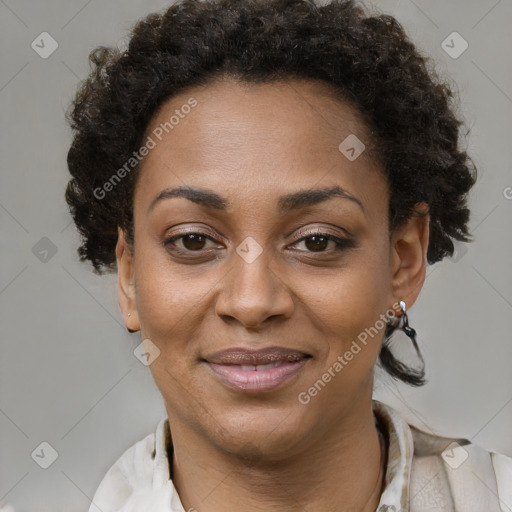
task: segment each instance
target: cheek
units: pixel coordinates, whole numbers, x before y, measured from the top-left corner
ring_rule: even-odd
[[[190,389],[194,389],[194,399],[198,400],[203,393],[200,387],[192,384],[195,374],[191,370],[198,356],[199,344],[193,341],[197,337],[206,313],[202,305],[208,296],[208,290],[212,288],[215,281],[210,281],[206,272],[203,280],[193,279],[184,271],[167,261],[161,261],[162,257],[142,251],[136,262],[137,284],[137,307],[141,325],[142,338],[149,338],[160,349],[160,354],[149,367],[156,384],[168,404],[177,410],[185,410],[191,403]]]
[[[141,249],[136,256],[137,300],[137,306],[144,336],[162,341],[170,339],[178,341],[184,337],[188,337],[192,328],[197,324],[197,318],[201,312],[201,303],[207,299],[209,290],[213,289],[215,282],[212,273],[205,271],[198,280],[196,268],[193,276],[193,266],[179,265],[173,264],[166,256],[165,249],[149,248]]]
[[[309,287],[309,303],[314,304],[328,325],[332,325],[335,332],[352,331],[366,327],[375,321],[379,314],[387,309],[388,291],[389,283],[387,279],[383,255],[368,249],[361,249],[353,254],[345,267],[327,277],[324,281]]]
[[[351,263],[322,285],[309,288],[314,291],[309,297],[309,303],[314,309],[313,313],[319,318],[328,344],[328,355],[324,366],[330,368],[341,356],[344,374],[364,375],[371,371],[378,356],[386,325],[384,315],[388,307],[388,283],[384,257],[375,250],[361,250],[353,259]]]

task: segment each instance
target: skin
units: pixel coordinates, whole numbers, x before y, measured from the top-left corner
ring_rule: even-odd
[[[384,335],[383,328],[308,404],[299,403],[298,394],[308,390],[350,347],[356,337],[401,300],[412,307],[425,280],[429,217],[413,217],[389,237],[387,222],[389,196],[388,183],[368,150],[351,162],[337,148],[351,132],[370,147],[369,131],[351,105],[333,97],[327,84],[303,80],[254,85],[226,79],[191,89],[165,102],[149,124],[147,136],[193,96],[199,104],[152,149],[141,164],[134,199],[135,248],[129,246],[121,229],[117,246],[119,302],[127,327],[152,340],[161,353],[149,367],[165,402],[174,447],[173,480],[185,509],[193,508],[201,512],[252,511],[375,511],[383,485],[381,450],[372,410],[374,368]],[[281,388],[271,392],[248,395],[226,388],[199,359],[231,347],[261,348],[275,345],[293,348],[312,355],[303,369]],[[298,190],[338,185],[360,200],[365,212],[355,202],[337,197],[281,215],[277,209],[278,197]],[[148,215],[149,205],[163,189],[186,185],[215,191],[232,204],[225,212],[209,209],[182,197],[161,200]],[[316,246],[307,237],[319,231],[354,240],[354,246],[337,251],[332,240]],[[164,239],[188,230],[212,237],[200,243],[181,238],[174,242],[181,255],[164,246]],[[235,250],[249,236],[261,246],[262,253],[249,264]],[[417,210],[428,211],[422,202]]]

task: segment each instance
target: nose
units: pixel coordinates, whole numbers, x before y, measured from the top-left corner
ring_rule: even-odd
[[[261,327],[263,323],[273,317],[290,318],[294,308],[294,302],[290,291],[277,271],[270,268],[270,251],[264,251],[254,260],[244,258],[237,253],[233,253],[233,265],[223,281],[223,286],[216,303],[216,313],[226,321],[230,322],[237,321],[247,328],[254,329]]]

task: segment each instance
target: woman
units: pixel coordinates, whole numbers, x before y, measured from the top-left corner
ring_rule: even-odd
[[[90,511],[358,511],[505,511],[512,506],[512,459],[471,444],[468,440],[437,437],[410,426],[390,407],[372,399],[374,369],[378,362],[394,377],[416,386],[425,383],[422,359],[406,315],[421,291],[427,266],[453,254],[453,240],[469,241],[467,195],[477,177],[470,157],[458,147],[460,121],[454,115],[450,88],[435,78],[394,17],[368,14],[351,0],[321,5],[311,0],[184,0],[137,23],[126,51],[99,47],[90,55],[94,68],[78,93],[69,116],[75,135],[67,160],[72,177],[65,195],[82,238],[80,258],[91,262],[96,272],[117,271],[119,303],[129,332],[141,332],[140,358],[147,364],[164,399],[167,415],[152,433],[126,451],[103,478],[91,505]],[[392,333],[402,334],[418,352],[419,366],[409,367],[396,358],[389,345]]]

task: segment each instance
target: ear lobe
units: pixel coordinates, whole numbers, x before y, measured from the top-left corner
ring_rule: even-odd
[[[136,296],[134,280],[135,269],[133,256],[125,235],[122,229],[118,226],[118,240],[116,246],[116,255],[118,279],[118,300],[124,319],[127,329],[131,332],[135,332],[141,329],[136,306]]]
[[[429,229],[430,217],[428,213],[428,206],[425,202],[416,204],[415,212],[404,225],[397,228],[393,234],[391,243],[392,279],[393,295],[399,300],[403,300],[409,308],[414,304],[421,290],[426,276],[427,254],[429,239]]]

